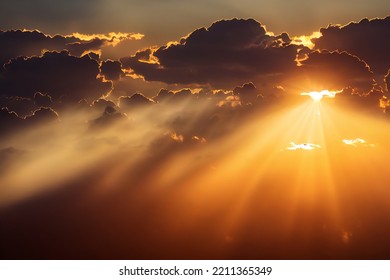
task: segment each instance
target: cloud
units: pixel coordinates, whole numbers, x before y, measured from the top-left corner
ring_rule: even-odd
[[[111,81],[119,80],[123,75],[124,77],[124,72],[123,72],[121,63],[118,61],[107,60],[102,62],[100,67],[101,75],[103,75],[104,76],[106,80],[113,80]]]
[[[262,98],[262,97],[254,84],[250,82],[245,84],[241,86],[238,86],[234,88],[233,93],[234,94],[239,96],[242,103],[245,104],[253,104],[257,102],[258,102],[258,100]]]
[[[320,49],[326,49],[332,51],[336,50],[341,51],[346,51],[351,54],[355,55],[366,62],[375,73],[384,75],[390,67],[390,54],[388,50],[390,42],[389,32],[390,28],[390,17],[379,19],[362,19],[359,23],[352,22],[345,26],[335,25],[330,25],[326,28],[320,29],[322,36],[312,40],[315,44],[315,48]]]
[[[102,115],[99,117],[90,122],[90,128],[93,129],[98,129],[107,128],[115,124],[119,121],[127,119],[125,115],[117,111],[114,107],[110,106],[107,106],[104,111]]]
[[[307,91],[316,91],[325,89],[330,90],[340,90],[347,87],[353,88],[354,92],[362,95],[367,94],[372,90],[374,82],[372,73],[366,63],[357,57],[345,52],[314,51],[308,54],[305,60],[300,61],[301,66],[297,68],[298,75],[293,77],[291,83],[304,89]]]
[[[5,107],[9,109],[9,111],[13,111],[17,113],[19,116],[24,117],[28,115],[31,115],[33,111],[39,108],[34,102],[31,98],[22,97],[14,96],[0,96],[0,108],[4,108]]]
[[[59,120],[58,115],[52,108],[42,107],[36,110],[31,114],[23,118],[21,117],[13,111],[11,111],[5,107],[0,110],[0,135],[5,136],[10,136],[15,132],[19,130],[32,128],[33,126],[45,123],[45,124]]]
[[[57,121],[59,120],[57,112],[55,111],[51,108],[47,107],[41,107],[41,108],[35,111],[34,111],[32,115],[26,117],[25,120],[26,121],[33,125],[43,123],[45,123]]]
[[[72,56],[66,51],[60,52],[45,52],[42,56],[36,57],[20,57],[12,60],[8,63],[4,65],[3,77],[0,81],[0,92],[7,96],[18,96],[32,98],[36,92],[41,92],[45,94],[49,94],[53,99],[72,100],[77,101],[83,98],[92,100],[98,98],[107,93],[111,90],[111,83],[103,81],[97,77],[99,73],[99,64],[88,56],[78,57]]]
[[[11,30],[7,31],[0,31],[0,66],[12,59],[21,56],[38,56],[45,51],[57,51],[68,50],[73,56],[81,56],[86,53],[92,51],[96,51],[100,52],[104,47],[111,46],[115,47],[117,45],[121,42],[128,40],[140,40],[144,35],[137,33],[119,33],[113,32],[105,34],[94,34],[90,35],[86,34],[74,33],[71,35],[58,35],[53,36],[45,34],[37,30]]]
[[[0,135],[8,135],[15,130],[19,128],[22,124],[23,119],[18,116],[15,112],[11,111],[7,108],[4,108],[0,109]]]
[[[210,84],[217,87],[221,86],[225,87],[243,83],[249,80],[254,80],[260,76],[278,76],[295,67],[295,57],[298,46],[288,44],[292,41],[286,33],[276,36],[268,34],[264,26],[252,19],[245,20],[234,19],[215,22],[208,28],[200,28],[193,32],[178,43],[172,43],[157,49],[149,49],[139,52],[133,56],[121,59],[122,65],[126,68],[130,68],[137,74],[142,75],[147,81],[162,81],[168,83],[193,84]]]
[[[135,110],[142,108],[145,108],[156,103],[153,100],[146,97],[142,94],[140,93],[136,93],[131,96],[121,96],[119,99],[119,106],[123,111],[127,112]]]

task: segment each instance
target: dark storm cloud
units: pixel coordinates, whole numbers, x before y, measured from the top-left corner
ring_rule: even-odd
[[[390,54],[389,50],[390,40],[390,16],[382,19],[371,19],[373,20],[364,19],[357,23],[353,22],[345,26],[331,25],[326,28],[321,28],[322,37],[313,40],[317,49],[321,49],[345,51],[357,56],[366,62],[375,73],[385,75],[390,66]]]
[[[121,63],[118,61],[107,60],[107,61],[102,62],[101,66],[100,67],[101,74],[106,78],[104,79],[115,81],[115,80],[119,80],[123,75],[124,77],[124,72],[123,72]]]
[[[287,34],[276,36],[268,35],[264,27],[253,19],[243,20],[234,19],[215,22],[208,28],[201,28],[193,32],[187,37],[181,39],[180,43],[161,47],[154,51],[150,49],[142,51],[131,57],[122,59],[122,63],[125,68],[131,68],[134,72],[143,76],[149,81],[162,81],[168,83],[174,83],[189,84],[193,83],[202,84],[211,84],[215,86],[231,86],[251,80],[259,76],[283,74],[295,66],[295,60],[297,46],[288,45],[291,40]]]
[[[20,57],[12,60],[8,63],[4,65],[4,69],[2,77],[0,81],[0,91],[3,95],[10,96],[19,96],[32,98],[36,92],[41,92],[45,94],[49,94],[53,99],[74,100],[78,101],[83,98],[90,99],[95,99],[107,93],[111,88],[111,83],[105,82],[98,78],[99,70],[99,64],[87,55],[80,58],[70,55],[67,51],[61,52],[47,52],[38,57]]]
[[[361,95],[367,94],[372,90],[374,82],[373,79],[373,75],[366,63],[357,57],[344,52],[315,51],[308,54],[307,59],[301,62],[302,66],[298,67],[298,80],[293,80],[293,82],[307,87],[311,90],[325,89],[336,90],[340,90],[347,87],[351,87],[355,92]]]

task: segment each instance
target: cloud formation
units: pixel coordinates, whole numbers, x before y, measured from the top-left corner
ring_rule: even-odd
[[[71,55],[77,56],[81,56],[87,52],[96,51],[100,52],[104,47],[111,46],[115,46],[121,42],[128,40],[137,40],[142,39],[143,35],[138,33],[119,33],[113,32],[106,34],[94,34],[90,35],[86,34],[74,33],[71,35],[59,35],[51,36],[37,30],[15,30],[1,31],[0,29],[0,66],[12,59],[21,56],[39,56],[45,51],[56,51],[60,52],[67,49]]]
[[[390,33],[390,17],[379,19],[363,19],[359,22],[352,22],[344,26],[336,25],[330,25],[326,28],[321,28],[320,31],[322,36],[313,40],[316,49],[324,49],[332,51],[346,51],[351,54],[357,56],[366,62],[375,73],[385,75],[390,66],[390,54],[388,50],[390,42],[389,31]]]
[[[194,84],[210,84],[214,86],[233,86],[263,76],[276,76],[284,74],[295,66],[295,59],[297,46],[289,44],[291,40],[286,33],[276,36],[268,34],[264,26],[252,19],[245,20],[234,19],[215,22],[208,28],[201,28],[193,32],[178,43],[173,43],[155,50],[149,49],[139,52],[133,56],[121,59],[124,68],[131,68],[135,73],[143,76],[147,81],[163,81],[167,83]]]
[[[41,92],[45,94],[49,94],[53,99],[73,100],[77,101],[84,98],[92,100],[96,99],[110,91],[111,87],[111,83],[102,81],[98,76],[100,71],[98,62],[86,55],[82,57],[76,57],[71,55],[66,51],[60,52],[45,52],[42,56],[26,57],[20,57],[13,59],[4,65],[3,77],[0,81],[0,92],[4,95],[32,98],[36,92]]]
[[[372,90],[374,83],[373,74],[367,64],[357,57],[344,52],[315,51],[308,54],[305,60],[299,62],[302,65],[297,68],[298,75],[294,77],[292,83],[298,84],[309,91],[321,89],[338,90],[348,87],[352,88],[354,92],[363,95],[367,94]]]

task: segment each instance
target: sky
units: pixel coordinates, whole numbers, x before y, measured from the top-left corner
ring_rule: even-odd
[[[34,1],[17,0],[1,2],[0,34],[0,259],[390,259],[390,207],[387,170],[389,157],[390,127],[390,5],[388,1],[177,1],[106,1]]]
[[[232,0],[193,1],[187,0],[182,1],[176,0],[159,1],[153,0],[142,1],[134,0],[115,0],[111,1],[101,0],[94,1],[90,0],[79,1],[71,0],[66,2],[42,0],[29,1],[25,0],[11,1],[2,1],[2,16],[0,20],[0,26],[4,29],[26,28],[31,29],[38,29],[50,34],[69,34],[74,32],[87,33],[132,32],[142,33],[154,44],[162,44],[186,35],[196,28],[209,25],[213,22],[221,19],[240,18],[253,18],[266,25],[268,29],[276,33],[287,32],[293,36],[308,35],[322,27],[326,27],[330,23],[346,24],[351,21],[357,21],[363,18],[384,17],[389,13],[390,5],[387,0],[376,0],[368,1],[364,0],[322,1],[298,0],[293,1],[245,0],[239,2]]]

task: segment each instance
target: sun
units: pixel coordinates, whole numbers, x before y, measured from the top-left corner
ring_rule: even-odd
[[[323,97],[334,98],[337,92],[339,91],[335,91],[324,90],[320,91],[316,91],[306,92],[301,93],[301,95],[310,96],[313,100],[314,101],[320,101]]]

